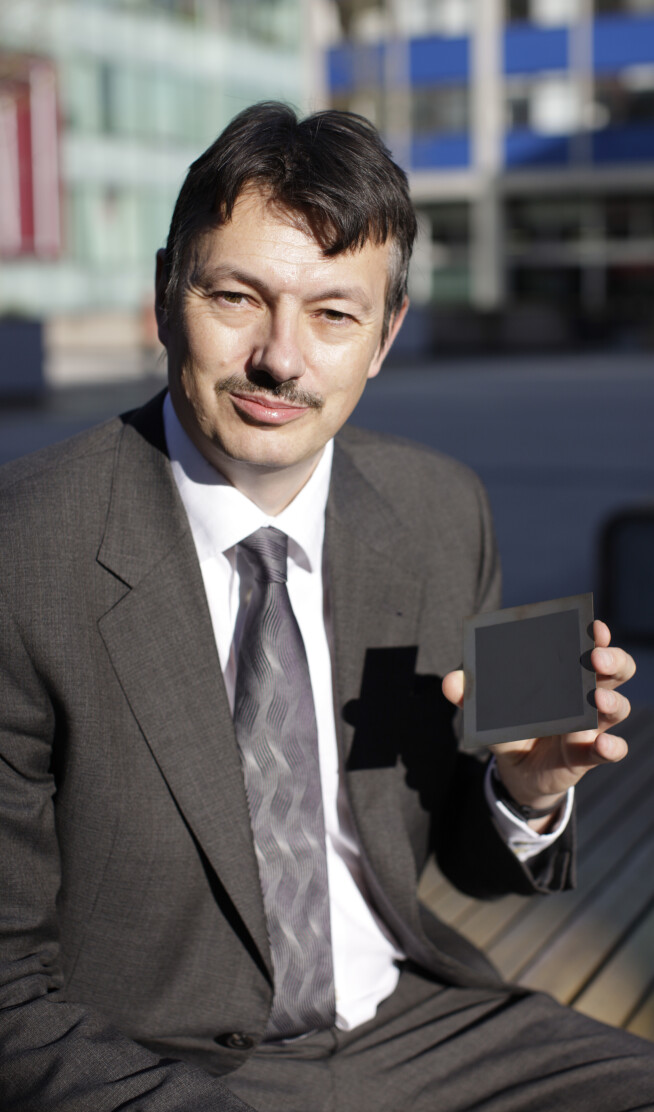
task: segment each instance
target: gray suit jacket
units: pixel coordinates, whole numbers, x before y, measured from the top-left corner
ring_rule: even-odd
[[[110,1109],[144,1094],[135,1107],[160,1110],[244,1109],[217,1076],[238,1067],[263,1035],[272,994],[272,967],[240,763],[194,545],[164,449],[160,396],[144,409],[4,468],[0,482],[0,1046],[0,1105],[8,1109]],[[371,897],[408,956],[448,984],[497,984],[497,975],[477,951],[418,904],[416,882],[431,851],[458,886],[477,895],[561,888],[570,882],[569,838],[527,868],[520,866],[496,833],[483,800],[481,763],[458,753],[449,709],[440,693],[440,676],[460,662],[462,616],[498,603],[498,569],[485,497],[477,480],[464,467],[419,447],[346,428],[337,439],[326,527],[330,601],[334,627],[339,743]]]

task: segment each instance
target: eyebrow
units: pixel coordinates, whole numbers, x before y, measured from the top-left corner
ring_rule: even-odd
[[[250,287],[270,296],[272,292],[269,286],[258,277],[238,268],[227,265],[219,265],[201,270],[194,279],[205,284],[225,281],[230,279]],[[364,312],[372,312],[373,306],[368,293],[361,285],[328,287],[310,298],[312,302],[336,300],[352,301],[360,305]]]

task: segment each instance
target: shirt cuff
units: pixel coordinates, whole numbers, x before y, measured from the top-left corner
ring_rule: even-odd
[[[491,776],[495,761],[493,756],[487,767],[484,789],[487,802],[494,816],[497,827],[504,841],[519,860],[524,862],[537,855],[554,843],[567,827],[572,811],[574,796],[574,789],[570,788],[562,805],[562,814],[555,827],[545,833],[539,833],[532,829],[527,822],[522,820],[497,798],[493,790]]]

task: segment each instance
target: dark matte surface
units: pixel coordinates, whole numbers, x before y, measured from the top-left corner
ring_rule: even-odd
[[[596,728],[597,714],[594,702],[595,677],[589,659],[592,650],[593,596],[589,593],[476,615],[464,621],[464,658],[465,686],[463,747],[473,749],[498,743]]]
[[[579,663],[581,651],[576,610],[568,610],[558,614],[553,614],[480,628],[475,631],[477,676],[477,730],[487,730],[579,715],[583,712],[583,692]]]

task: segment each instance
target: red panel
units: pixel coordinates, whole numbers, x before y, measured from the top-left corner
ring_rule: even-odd
[[[0,53],[0,154],[3,164],[0,169],[0,253],[7,257],[29,254],[52,257],[59,252],[61,245],[61,219],[59,161],[59,125],[55,68],[50,61],[22,55],[12,55]]]
[[[17,89],[16,100],[17,140],[18,151],[21,243],[21,253],[30,253],[34,246],[33,176],[32,154],[31,117],[29,94],[29,86],[21,84]]]

